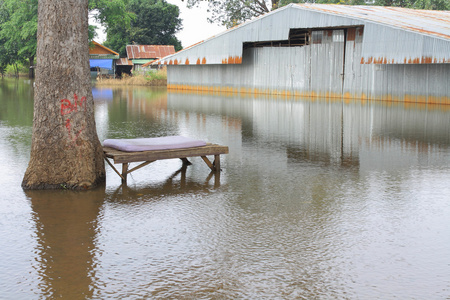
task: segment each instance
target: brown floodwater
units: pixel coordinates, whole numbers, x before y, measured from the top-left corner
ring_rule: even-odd
[[[94,191],[23,191],[20,186],[29,158],[33,109],[33,84],[26,80],[2,79],[0,83],[0,299],[7,299],[217,299],[450,299],[450,107],[362,101],[351,101],[220,95],[169,93],[164,89],[94,87],[95,113],[99,139],[183,135],[228,146],[230,154],[222,156],[222,172],[219,177],[211,173],[201,159],[192,158],[193,165],[183,169],[180,159],[156,162],[131,174],[126,187],[121,185],[120,179],[108,165],[106,185]]]

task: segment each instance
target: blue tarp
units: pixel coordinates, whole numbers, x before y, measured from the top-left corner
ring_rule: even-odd
[[[113,62],[113,60],[111,59],[90,59],[90,68],[97,67],[105,69],[112,70]]]

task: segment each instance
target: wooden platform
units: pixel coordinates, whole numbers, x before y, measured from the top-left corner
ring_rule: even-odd
[[[228,147],[215,144],[207,144],[207,146],[188,148],[165,150],[158,150],[135,152],[126,152],[111,148],[105,146],[103,149],[106,161],[121,178],[123,183],[126,183],[128,174],[149,164],[157,160],[172,159],[181,159],[185,165],[191,164],[187,158],[192,157],[201,157],[211,170],[215,172],[220,172],[220,154],[228,154]],[[115,164],[122,164],[122,172],[120,173],[114,166],[109,159],[113,160]],[[132,162],[143,162],[132,169],[128,170],[129,164]],[[206,156],[214,156],[214,159],[212,163]]]

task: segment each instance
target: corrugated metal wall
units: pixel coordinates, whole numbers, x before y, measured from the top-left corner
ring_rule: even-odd
[[[168,82],[169,88],[214,91],[223,91],[286,94],[306,96],[341,97],[352,98],[375,99],[429,103],[443,103],[450,104],[450,64],[361,64],[363,43],[363,27],[345,29],[312,31],[311,44],[303,47],[272,47],[252,48],[244,50],[242,64],[232,65],[168,65]]]
[[[442,11],[430,11],[388,7],[374,6],[332,5],[321,4],[290,4],[265,15],[245,23],[160,60],[158,63],[163,64],[189,65],[196,64],[240,64],[243,56],[243,44],[250,42],[275,41],[287,40],[291,29],[315,30],[337,28],[349,28],[357,26],[364,27],[365,35],[361,55],[361,63],[368,64],[393,64],[450,63],[450,12]]]

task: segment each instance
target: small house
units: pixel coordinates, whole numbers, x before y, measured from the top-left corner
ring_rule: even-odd
[[[169,55],[175,54],[175,49],[173,45],[127,45],[126,48],[127,56],[128,60],[132,62],[133,70],[137,71],[141,70],[144,64],[148,64],[152,62],[163,58]]]
[[[110,76],[114,77],[115,73],[115,60],[119,59],[119,53],[116,52],[94,41],[92,41],[89,48],[89,59],[90,63],[91,77],[104,76]]]

